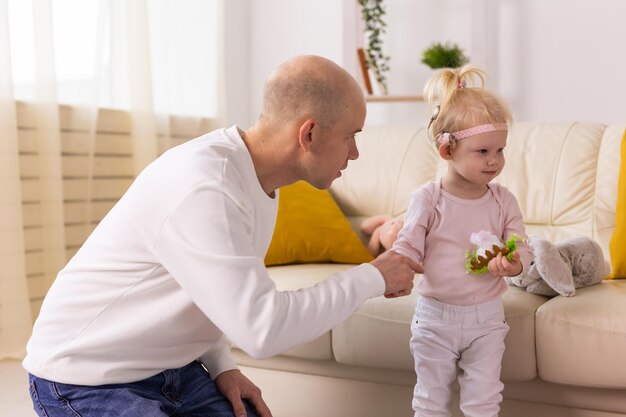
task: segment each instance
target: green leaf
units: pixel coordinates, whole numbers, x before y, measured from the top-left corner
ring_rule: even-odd
[[[387,56],[385,56],[382,50],[382,36],[385,32],[386,23],[384,19],[386,12],[383,6],[385,0],[356,0],[361,7],[361,16],[365,24],[365,34],[368,40],[368,44],[366,52],[367,58],[367,67],[372,69],[375,77],[381,86],[383,90],[387,90],[386,78],[385,74],[389,69],[387,63],[391,59]]]
[[[433,69],[444,68],[457,68],[467,63],[468,59],[464,54],[463,50],[456,44],[452,44],[448,43],[444,44],[440,43],[434,43],[422,53],[422,62]]]

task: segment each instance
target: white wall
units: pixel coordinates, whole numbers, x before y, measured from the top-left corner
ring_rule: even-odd
[[[220,103],[223,109],[224,125],[229,126],[236,124],[246,127],[251,118],[251,107],[249,103],[251,94],[250,89],[250,72],[251,63],[249,38],[251,34],[249,28],[251,20],[248,0],[224,0],[222,4],[222,24],[224,25],[223,38],[221,43],[224,50],[224,61],[220,67],[220,76],[224,93],[225,102]]]
[[[342,62],[344,36],[342,2],[335,0],[317,0],[313,1],[293,0],[251,0],[250,5],[250,98],[252,122],[258,115],[260,108],[263,83],[277,66],[295,55],[310,54],[322,55],[338,63]]]
[[[500,15],[498,31],[503,35],[498,50],[493,52],[498,56],[497,76],[502,88],[512,100],[519,119],[527,120],[580,120],[606,122],[623,122],[626,118],[626,1],[620,0],[549,0],[517,1],[500,1]]]
[[[606,123],[624,121],[626,117],[624,99],[626,88],[626,0],[386,0],[388,28],[384,48],[390,57],[389,94],[420,94],[424,83],[433,72],[420,62],[422,50],[435,41],[451,41],[459,44],[474,62],[485,67],[491,76],[491,86],[509,102],[516,120],[543,121],[582,120]],[[240,81],[248,86],[248,99],[240,98],[236,107],[241,108],[241,115],[231,114],[232,119],[243,125],[253,123],[259,111],[262,84],[275,67],[291,56],[311,53],[325,56],[344,66],[360,81],[361,77],[356,62],[356,48],[363,45],[359,8],[355,0],[226,0],[238,2],[247,10],[247,22],[230,28],[248,45],[248,78]],[[424,104],[391,104],[369,103],[367,124],[396,123],[421,124],[428,120]]]

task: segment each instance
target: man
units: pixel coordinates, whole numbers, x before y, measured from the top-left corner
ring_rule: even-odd
[[[56,279],[45,300],[28,345],[24,366],[30,373],[30,393],[39,416],[214,416],[272,416],[257,387],[238,371],[230,355],[230,341],[253,357],[267,357],[316,338],[349,316],[366,299],[384,294],[389,297],[410,294],[414,272],[422,270],[408,259],[389,251],[372,262],[335,275],[313,288],[295,292],[278,292],[267,274],[263,260],[274,230],[278,188],[302,179],[319,188],[328,188],[352,159],[359,157],[354,135],[362,129],[366,111],[362,91],[350,75],[331,61],[317,56],[301,56],[282,64],[265,85],[262,113],[254,127],[245,132],[237,127],[217,130],[172,149],[147,166]]]

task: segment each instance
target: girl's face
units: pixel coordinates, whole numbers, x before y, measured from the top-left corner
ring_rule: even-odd
[[[456,180],[477,185],[486,185],[499,175],[503,168],[505,163],[504,153],[503,152],[506,145],[507,135],[508,131],[496,131],[479,134],[468,138],[458,140],[455,147],[449,151],[449,167],[456,178]]]

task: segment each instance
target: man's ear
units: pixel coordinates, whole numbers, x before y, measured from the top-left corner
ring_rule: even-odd
[[[316,126],[316,121],[312,119],[308,119],[302,123],[299,129],[298,136],[299,144],[302,149],[308,152],[310,148],[313,141],[313,130]]]
[[[439,154],[444,160],[448,160],[452,159],[452,148],[450,142],[446,142],[441,144],[438,149]]]

